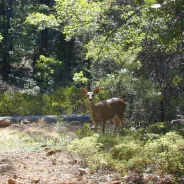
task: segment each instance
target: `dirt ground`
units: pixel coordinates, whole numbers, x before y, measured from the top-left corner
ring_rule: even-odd
[[[8,149],[0,146],[0,184],[31,184],[35,183],[44,184],[106,184],[120,184],[121,176],[117,173],[106,171],[99,171],[96,173],[91,173],[84,161],[84,159],[60,149],[51,148],[46,145],[40,150],[33,150],[15,149],[16,145],[12,145],[11,150],[8,146]],[[10,127],[0,128],[0,132],[1,138],[4,138],[0,142],[6,145],[6,140],[10,138],[10,140],[18,139],[16,135],[25,134],[32,134],[51,137],[56,138],[62,134],[66,135],[72,140],[75,136],[77,130],[83,126],[83,124],[77,122],[64,124],[63,125],[49,124],[43,122],[38,124],[38,123],[16,124],[12,124]],[[7,144],[15,144],[11,142]]]

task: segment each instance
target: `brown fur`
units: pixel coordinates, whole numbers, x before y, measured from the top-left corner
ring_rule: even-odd
[[[92,92],[88,92],[87,89],[83,88],[82,91],[84,93],[88,96],[88,104],[91,117],[95,125],[95,131],[97,131],[98,123],[98,122],[102,122],[103,124],[102,128],[102,132],[106,132],[105,131],[106,122],[112,120],[115,125],[115,131],[116,131],[118,126],[120,121],[122,125],[122,129],[124,126],[124,119],[123,121],[126,104],[122,99],[118,98],[114,98],[96,103],[97,104],[94,104],[93,97],[94,93]],[[100,92],[99,91],[99,88],[97,88],[93,91],[96,93]]]

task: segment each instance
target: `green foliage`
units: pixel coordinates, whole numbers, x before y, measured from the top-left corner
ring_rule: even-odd
[[[3,94],[2,94],[0,98],[1,98],[0,107],[0,114],[3,115],[37,115],[42,113],[42,106],[39,94],[36,99],[34,96],[33,96],[23,93],[15,92],[17,93],[7,92]]]
[[[50,101],[47,106],[48,108],[52,106],[53,112],[69,114],[74,113],[84,113],[86,108],[85,107],[84,97],[82,94],[80,89],[75,87],[76,86],[70,86],[72,87],[62,88],[58,88],[54,93],[50,95]]]
[[[113,146],[118,144],[118,139],[122,136],[117,135],[119,134],[114,134],[110,133],[112,134],[108,133],[103,134],[105,135],[100,135],[98,140],[103,146],[102,148],[108,152],[109,152],[109,151]]]
[[[171,124],[167,122],[158,122],[153,124],[152,124],[147,127],[147,132],[150,133],[154,133],[159,134],[168,132],[171,128]]]
[[[132,72],[125,70],[117,71],[117,73],[115,74],[109,74],[104,78],[98,80],[97,85],[98,86],[99,86],[103,89],[109,89],[102,92],[103,93],[108,93],[110,97],[115,96],[119,97],[126,98],[125,100],[128,104],[126,108],[126,113],[130,116],[132,116],[132,120],[141,122],[144,121],[145,123],[150,122],[152,122],[155,117],[155,120],[158,116],[158,110],[155,110],[158,108],[159,102],[161,99],[161,93],[157,84],[153,84],[142,76],[138,77],[135,77],[132,73]],[[154,112],[153,116],[150,116],[150,112],[154,111]],[[127,98],[129,97],[130,99]]]
[[[55,66],[59,66],[63,63],[62,62],[56,59],[52,58],[53,57],[48,58],[43,55],[40,55],[39,60],[37,60],[36,67],[41,70],[43,70],[47,69],[50,74],[53,74],[54,73],[53,68]]]
[[[177,75],[173,78],[172,82],[174,86],[176,86],[181,83],[182,83],[184,79],[183,80],[183,76],[179,76]]]
[[[90,124],[89,123],[85,123],[83,129],[78,129],[76,133],[77,137],[79,138],[88,137],[93,135],[93,133],[90,128]]]
[[[88,79],[85,77],[84,76],[83,71],[78,72],[80,73],[74,73],[73,79],[76,83],[80,82],[84,84],[87,83]]]
[[[147,154],[151,159],[151,156],[153,160],[151,161],[157,161],[160,165],[161,169],[167,172],[177,173],[177,175],[182,175],[182,174],[184,171],[184,165],[182,164],[184,159],[183,151],[182,151],[184,147],[183,141],[183,137],[178,134],[174,132],[170,132],[156,140],[149,142],[145,145],[145,154]]]
[[[148,2],[149,5],[154,4],[158,1],[155,0],[145,0],[147,4]]]
[[[49,58],[44,56],[45,55],[40,55],[38,60],[37,60],[35,68],[37,72],[36,71],[35,78],[36,76],[37,80],[41,80],[43,84],[45,82],[46,84],[45,85],[47,86],[49,82],[52,82],[53,77],[55,74],[57,70],[62,64],[62,62],[54,58],[50,57]]]
[[[60,114],[83,113],[84,113],[86,109],[85,106],[84,97],[81,93],[81,90],[73,86],[66,88],[59,88],[54,92],[51,94],[40,94],[34,95],[30,93],[25,93],[28,91],[18,92],[7,92],[3,94],[0,95],[0,114],[4,116],[7,115],[46,115],[51,114],[55,115]]]
[[[113,147],[110,151],[113,156],[113,158],[121,160],[128,161],[134,157],[135,157],[135,155],[141,151],[141,148],[142,146],[139,140],[130,140],[133,138],[129,137],[124,137],[126,138],[122,139],[122,143],[118,142],[118,144],[113,146]]]
[[[176,98],[171,95],[175,91],[173,85],[177,88],[178,96],[181,95],[180,89],[182,88],[182,69],[180,72],[178,66],[171,57],[176,58],[175,54],[177,50],[181,54],[183,53],[182,48],[182,32],[181,28],[183,24],[180,18],[182,11],[183,2],[180,0],[176,2],[172,1],[167,1],[163,4],[159,4],[154,0],[147,0],[146,3],[139,1],[122,2],[121,6],[116,0],[111,7],[108,3],[92,1],[57,1],[55,9],[58,14],[58,19],[64,26],[64,32],[67,39],[82,37],[84,41],[83,43],[86,50],[86,59],[94,62],[89,72],[91,75],[92,80],[93,84],[90,86],[101,86],[109,89],[111,96],[126,96],[130,95],[130,105],[128,108],[128,116],[134,121],[143,123],[148,122],[163,121],[174,118],[178,112],[170,113],[176,109],[183,110],[179,98],[176,103]],[[101,68],[99,62],[111,62],[113,66],[119,65],[119,70],[109,71]],[[84,79],[79,72],[74,79],[82,81]],[[94,67],[96,61],[99,67]],[[126,74],[121,73],[126,69]],[[174,13],[174,7],[178,10]],[[172,20],[177,20],[175,24]],[[176,60],[180,63],[179,59]]]
[[[3,38],[3,37],[0,33],[0,44],[1,42]]]
[[[102,145],[97,141],[99,136],[98,134],[94,134],[94,135],[89,137],[85,137],[81,139],[74,139],[76,140],[72,141],[70,145],[68,145],[68,150],[73,152],[76,153],[80,154],[84,156],[92,156],[98,153],[100,149],[100,148]]]
[[[58,0],[56,5],[55,6],[56,11],[58,15],[58,21],[63,24],[64,22],[64,34],[66,34],[66,39],[68,40],[75,36],[76,35],[81,35],[87,33],[87,34],[92,33],[99,29],[99,25],[98,22],[100,19],[103,12],[102,6],[103,7],[107,6],[105,3],[101,2],[97,2],[91,1],[90,4],[88,0],[75,0],[77,1],[69,0]]]
[[[54,138],[50,136],[34,134],[35,133],[29,134],[14,133],[13,135],[9,135],[9,136],[2,135],[0,138],[0,149],[4,151],[18,151],[16,150],[29,151],[42,150],[44,145],[46,145],[49,147],[53,147],[58,149],[62,149],[62,145],[63,147],[67,142],[68,144],[68,140],[67,136],[65,136],[58,138]]]
[[[114,96],[123,97],[127,100],[127,118],[132,120],[132,122],[143,124],[149,122],[170,121],[183,111],[183,100],[182,96],[183,86],[183,67],[182,63],[183,53],[183,21],[182,17],[184,1],[182,0],[173,1],[167,0],[163,1],[149,0],[143,1],[139,0],[127,1],[119,1],[59,0],[53,2],[45,1],[15,1],[11,2],[4,0],[1,4],[2,10],[4,14],[0,15],[2,20],[0,24],[0,52],[1,70],[3,78],[22,87],[24,82],[21,81],[28,78],[34,79],[40,87],[42,93],[53,91],[52,87],[58,82],[66,87],[71,85],[72,81],[72,74],[74,74],[73,80],[79,87],[83,84],[91,86],[89,87],[100,86],[109,90],[100,94],[103,99]],[[45,94],[38,101],[46,106],[44,113],[50,112],[59,113],[66,110],[68,114],[73,111],[77,113],[77,104],[74,111],[70,106],[74,105],[68,100],[65,102],[58,98],[59,104]],[[31,104],[32,108],[29,112],[23,112],[23,110],[16,106],[16,97],[13,103],[17,110],[14,114],[20,113],[35,113],[40,105]],[[1,102],[8,110],[12,110],[12,104],[7,108],[5,102]],[[59,103],[63,104],[61,109]],[[64,89],[62,93],[67,93]]]
[[[178,134],[183,135],[184,135],[183,132],[183,127],[184,123],[182,122],[178,123],[180,122],[177,123],[165,122],[158,122],[147,126],[146,131],[147,129],[148,134],[163,134],[167,133],[171,131],[176,131]]]
[[[118,29],[118,33],[113,35],[114,34],[110,33],[114,36],[110,40],[106,41],[106,37],[103,35],[99,35],[98,37],[86,44],[87,51],[86,56],[87,59],[91,58],[94,60],[106,61],[108,59],[120,64],[128,68],[136,68],[140,66],[137,64],[139,66],[133,65],[133,64],[138,54],[141,50],[140,44],[144,38],[144,33],[140,34],[140,30],[134,31],[132,30],[136,30],[132,27],[129,27],[125,29],[123,26],[122,28]],[[105,45],[103,44],[106,43]]]
[[[118,135],[112,135],[108,134],[102,135],[93,134],[93,136],[88,137],[84,137],[81,139],[77,139],[71,142],[71,143],[68,147],[69,150],[88,158],[88,163],[93,171],[106,168],[113,170],[116,170],[125,174],[128,171],[132,169],[135,171],[143,172],[148,169],[152,172],[169,172],[176,177],[181,176],[184,170],[183,161],[184,157],[183,152],[184,146],[183,141],[183,137],[175,132],[170,132],[155,139],[149,139],[146,141],[141,138],[141,136],[136,136],[143,133],[140,131],[136,132],[128,129],[126,135],[122,136]]]
[[[49,15],[44,14],[44,13],[35,12],[31,14],[32,15],[27,16],[25,23],[36,27],[39,30],[44,30],[46,28],[54,28],[58,27],[58,24],[55,16],[51,14]]]

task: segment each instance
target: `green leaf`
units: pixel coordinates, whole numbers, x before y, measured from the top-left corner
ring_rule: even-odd
[[[147,4],[152,5],[156,3],[158,1],[154,0],[145,0]]]
[[[85,77],[84,76],[83,71],[78,72],[80,73],[74,73],[73,80],[76,82],[80,82],[85,83],[89,80]]]
[[[3,38],[3,37],[0,33],[0,44],[1,42]]]

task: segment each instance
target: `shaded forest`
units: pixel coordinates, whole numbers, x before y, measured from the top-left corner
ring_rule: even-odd
[[[158,122],[170,122],[175,119],[182,118],[184,107],[183,91],[184,87],[183,77],[184,69],[184,46],[184,23],[183,18],[184,2],[181,0],[176,1],[148,0],[132,0],[96,1],[78,0],[74,1],[46,0],[13,0],[0,0],[0,56],[1,90],[0,115],[7,115],[53,114],[72,113],[86,113],[84,102],[84,98],[81,94],[80,87],[86,87],[91,90],[98,86],[102,89],[98,99],[105,99],[117,96],[124,98],[127,103],[126,118],[129,122],[135,123],[138,126]]]
[[[181,184],[184,180],[184,146],[183,142],[184,128],[184,0],[179,0],[0,0],[0,116],[21,116],[38,115],[67,115],[71,117],[90,113],[93,119],[99,120],[98,112],[103,109],[101,114],[109,115],[108,121],[112,116],[117,120],[118,113],[125,110],[125,127],[120,131],[112,132],[111,124],[107,123],[105,132],[105,119],[101,128],[105,133],[101,133],[97,124],[94,128],[97,132],[91,130],[90,122],[66,121],[61,116],[54,122],[47,122],[41,118],[34,121],[22,120],[18,122],[12,122],[6,117],[0,120],[1,125],[0,148],[0,183],[53,183],[74,184],[99,183],[118,184],[122,183],[149,184]],[[87,92],[96,89],[95,101],[100,101],[115,97],[123,98],[126,104],[121,99],[115,98],[96,105],[91,104],[89,111],[86,107],[86,93],[92,100],[93,94]],[[122,115],[118,115],[119,120],[123,119]],[[107,104],[108,108],[103,107]]]

